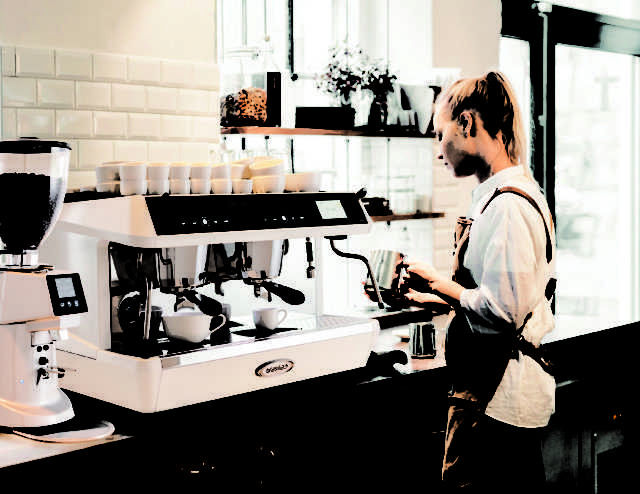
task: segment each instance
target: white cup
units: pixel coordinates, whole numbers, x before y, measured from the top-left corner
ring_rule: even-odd
[[[109,181],[107,182],[98,182],[96,185],[96,191],[100,193],[106,193],[104,192],[113,193],[119,193],[119,189],[120,181]]]
[[[170,170],[169,179],[189,179],[191,170],[191,164],[187,162],[172,162],[170,165]]]
[[[142,195],[147,193],[147,189],[148,185],[146,179],[137,179],[133,180],[120,180],[120,192],[123,196],[134,195]]]
[[[234,194],[248,194],[252,192],[253,181],[250,179],[232,179],[232,190]]]
[[[169,180],[169,164],[162,162],[153,162],[148,164],[147,169],[147,177],[151,180]]]
[[[119,169],[120,181],[130,180],[146,180],[147,176],[147,162],[124,162],[120,164]]]
[[[201,179],[191,178],[191,194],[211,194],[211,179]]]
[[[191,178],[194,179],[210,180],[212,177],[212,166],[208,163],[201,162],[197,163],[191,163]]]
[[[190,181],[187,177],[187,179],[170,179],[169,182],[170,194],[190,194]]]
[[[283,193],[285,186],[285,175],[264,175],[260,176],[253,176],[253,192],[258,193]]]
[[[120,180],[120,165],[124,162],[120,161],[114,161],[112,162],[105,162],[96,166],[96,178],[98,183],[110,182]]]
[[[148,194],[156,194],[161,195],[167,193],[169,193],[170,189],[170,184],[168,179],[154,179],[148,179]]]
[[[260,327],[272,330],[277,328],[284,320],[287,316],[288,313],[286,309],[278,308],[261,308],[253,311],[253,320],[256,327]]]
[[[215,194],[230,194],[232,191],[232,183],[231,179],[227,178],[221,179],[212,179],[211,184],[212,192]]]
[[[231,178],[231,165],[228,163],[214,163],[211,167],[211,178],[217,179],[218,178]]]
[[[249,165],[237,163],[230,164],[230,174],[232,179],[241,178],[250,178]]]

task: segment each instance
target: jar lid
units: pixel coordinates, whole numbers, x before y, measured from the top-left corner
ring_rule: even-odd
[[[40,140],[37,138],[26,137],[15,140],[0,141],[0,153],[27,154],[31,154],[50,153],[55,148],[72,149],[66,142]]]

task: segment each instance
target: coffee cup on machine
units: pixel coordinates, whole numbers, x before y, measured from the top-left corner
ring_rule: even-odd
[[[284,320],[287,316],[288,313],[286,309],[278,308],[261,308],[253,311],[253,318],[256,328],[262,328],[270,330],[276,329]]]

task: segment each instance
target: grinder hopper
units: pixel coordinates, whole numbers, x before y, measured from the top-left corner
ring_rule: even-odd
[[[3,245],[1,264],[6,266],[19,267],[38,264],[37,250],[42,241],[47,237],[60,215],[66,190],[70,152],[70,146],[64,142],[50,141],[42,141],[32,137],[9,141],[0,141],[0,240]]]

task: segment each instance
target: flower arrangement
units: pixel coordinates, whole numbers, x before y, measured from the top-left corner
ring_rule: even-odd
[[[363,81],[362,78],[368,58],[365,52],[357,46],[352,47],[343,43],[337,45],[330,49],[330,59],[324,72],[317,74],[315,78],[316,88],[335,97],[343,104],[349,102],[351,93],[356,91],[361,85]]]
[[[381,63],[369,65],[365,70],[362,76],[362,89],[370,90],[373,94],[374,100],[381,101],[386,101],[386,95],[390,92],[394,92],[393,84],[397,77],[396,75],[391,73],[387,64]]]
[[[349,104],[351,93],[360,89],[372,91],[375,101],[386,101],[386,96],[389,92],[393,92],[393,84],[397,77],[391,73],[387,64],[382,62],[371,63],[369,58],[363,49],[356,45],[352,47],[343,43],[331,48],[329,62],[324,72],[315,76],[316,88],[335,97],[343,104]]]

